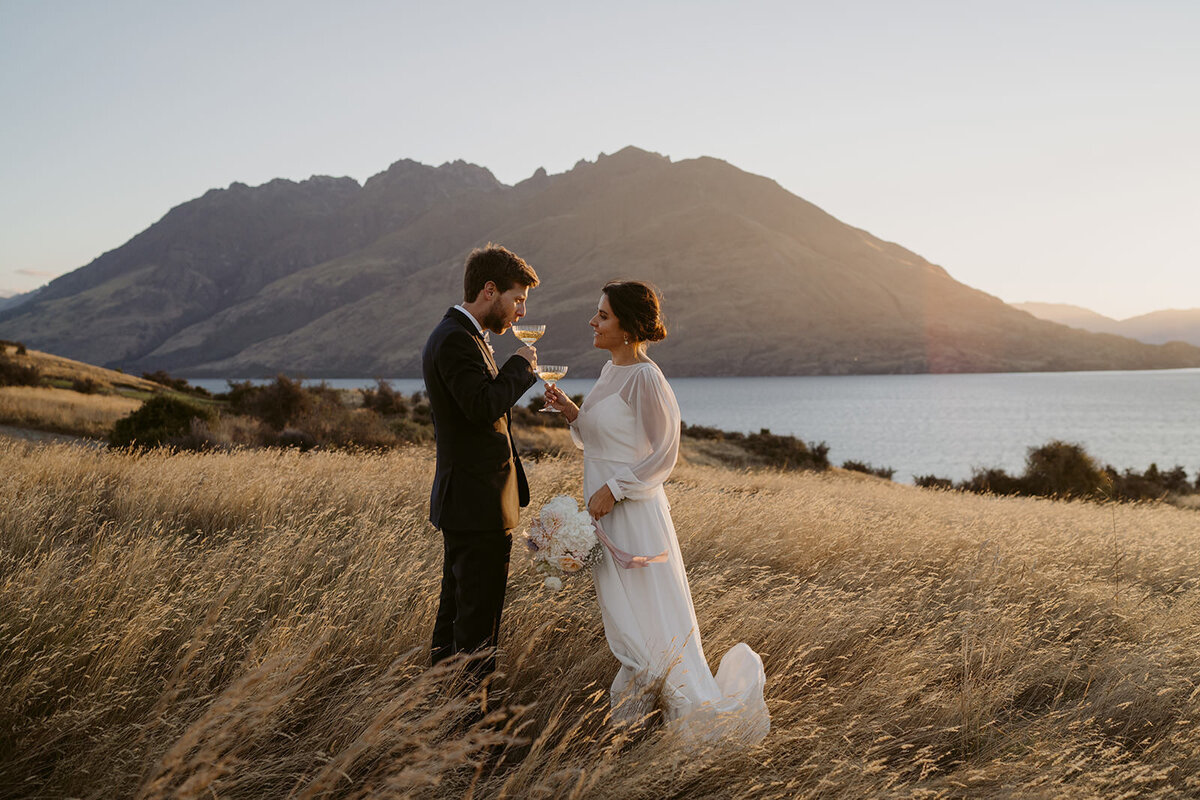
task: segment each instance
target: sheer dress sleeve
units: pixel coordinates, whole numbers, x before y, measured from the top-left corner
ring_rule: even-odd
[[[655,367],[640,367],[620,391],[620,395],[633,411],[641,435],[649,448],[649,454],[636,463],[624,468],[607,483],[616,500],[648,498],[669,477],[676,463],[679,449],[681,420],[680,413],[674,394],[662,373]]]

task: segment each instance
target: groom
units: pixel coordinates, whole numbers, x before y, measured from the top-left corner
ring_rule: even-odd
[[[502,334],[524,315],[528,291],[540,283],[535,271],[505,247],[489,244],[470,253],[465,265],[464,302],[449,309],[426,343],[422,357],[424,383],[430,400],[436,439],[436,469],[431,493],[430,522],[443,533],[444,560],[439,607],[433,632],[431,654],[434,665],[456,653],[470,653],[497,645],[508,572],[512,528],[518,523],[519,508],[529,504],[529,488],[510,430],[510,409],[536,381],[536,349],[524,346],[498,368],[488,341],[488,333]],[[494,653],[470,664],[472,681],[480,682],[496,669]]]

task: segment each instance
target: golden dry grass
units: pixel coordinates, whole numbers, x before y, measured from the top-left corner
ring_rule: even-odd
[[[668,487],[709,659],[744,639],[764,657],[773,731],[760,748],[685,752],[659,729],[627,736],[604,725],[605,690],[615,670],[586,578],[555,598],[542,593],[525,555],[515,548],[501,664],[508,705],[490,728],[464,722],[465,704],[448,690],[455,673],[425,669],[441,556],[440,540],[423,519],[433,454],[424,447],[373,455],[263,451],[213,454],[131,454],[0,443],[0,472],[6,476],[0,526],[0,791],[9,797],[587,797],[591,798],[1170,797],[1200,793],[1200,558],[1196,513],[1161,505],[1115,506],[942,493],[835,475],[736,472],[694,464],[680,466]],[[578,493],[580,463],[574,455],[529,464],[535,507],[561,492]]]
[[[17,356],[13,347],[6,347],[7,357],[25,365],[31,364],[37,367],[47,381],[70,381],[90,379],[95,382],[99,391],[106,392],[114,392],[124,390],[158,393],[163,391],[163,386],[142,378],[56,355],[31,349],[24,355]]]
[[[0,424],[63,432],[86,436],[106,436],[116,421],[140,407],[143,401],[117,395],[95,394],[84,394],[70,390],[46,387],[0,387]]]

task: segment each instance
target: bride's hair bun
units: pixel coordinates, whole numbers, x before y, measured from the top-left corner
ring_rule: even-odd
[[[634,341],[649,342],[656,342],[666,338],[667,330],[661,312],[659,291],[651,284],[639,281],[611,281],[603,287],[603,292],[606,296],[622,330],[628,333]]]

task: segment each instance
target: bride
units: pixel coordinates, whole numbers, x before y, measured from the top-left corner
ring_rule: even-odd
[[[615,547],[593,570],[608,644],[621,665],[610,689],[614,720],[635,723],[657,706],[662,708],[670,725],[688,738],[711,741],[728,735],[755,744],[769,732],[769,716],[763,697],[765,678],[761,658],[742,642],[724,655],[714,678],[703,651],[688,582],[663,485],[677,461],[680,435],[680,413],[673,393],[659,367],[646,356],[646,343],[663,339],[666,334],[655,289],[645,283],[629,281],[605,284],[592,325],[595,347],[610,351],[611,357],[580,409],[557,386],[546,385],[545,402],[564,414],[576,444],[584,450],[584,492],[590,512]],[[621,553],[665,553],[665,559],[633,559],[634,564]]]

